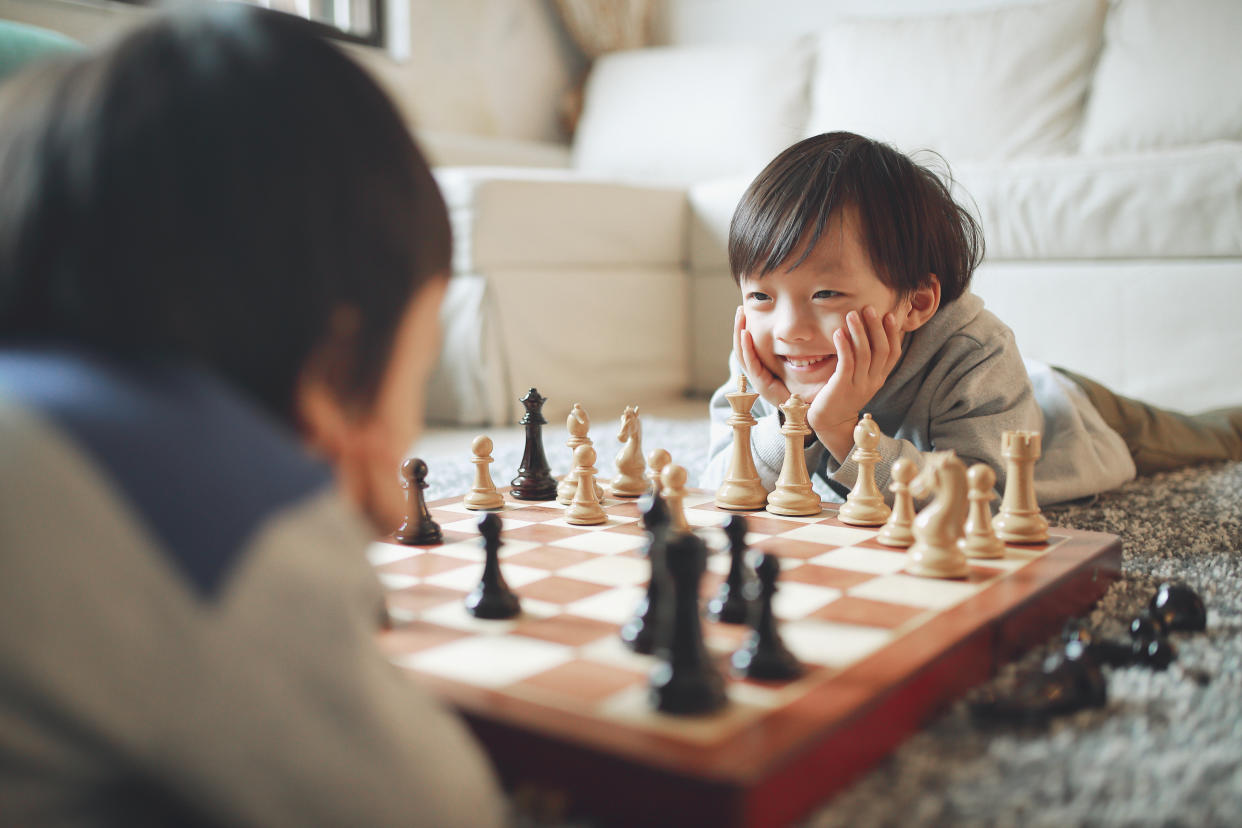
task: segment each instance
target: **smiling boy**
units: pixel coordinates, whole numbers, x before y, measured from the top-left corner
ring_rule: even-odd
[[[1043,432],[1043,454],[1035,469],[1036,494],[1043,504],[1107,491],[1136,475],[1136,467],[1125,439],[1101,417],[1087,392],[1066,373],[1022,361],[1010,330],[966,290],[983,251],[979,228],[938,177],[888,146],[848,133],[830,133],[804,140],[782,152],[754,181],[743,196],[730,226],[729,257],[743,299],[735,317],[731,378],[711,399],[712,453],[701,485],[715,488],[726,474],[732,437],[726,393],[736,388],[736,376],[743,372],[760,396],[752,412],[760,422],[752,432],[753,452],[763,485],[771,490],[784,459],[778,407],[793,392],[810,401],[807,464],[820,495],[842,499],[854,485],[858,468],[850,458],[854,427],[862,413],[869,412],[883,431],[876,483],[886,491],[891,464],[903,456],[922,466],[922,453],[952,448],[966,463],[988,463],[1003,488],[1002,432],[1013,428]]]

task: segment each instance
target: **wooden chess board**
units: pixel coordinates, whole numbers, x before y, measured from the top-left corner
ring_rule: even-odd
[[[568,525],[558,505],[508,500],[502,514],[505,544],[500,552],[504,577],[523,602],[520,618],[488,622],[469,616],[462,601],[481,577],[483,553],[475,527],[480,516],[453,498],[429,504],[444,533],[444,544],[428,548],[378,542],[368,552],[387,589],[394,629],[381,637],[386,652],[461,711],[489,750],[508,786],[563,793],[571,809],[607,824],[784,825],[796,819],[878,761],[955,697],[1092,605],[1118,573],[1122,546],[1115,536],[1053,527],[1045,545],[1008,545],[1004,559],[973,561],[966,580],[927,580],[902,573],[906,553],[875,542],[876,529],[846,526],[829,503],[817,517],[782,517],[763,512],[748,513],[750,546],[781,556],[782,570],[774,605],[786,644],[809,667],[804,677],[784,684],[728,678],[729,706],[703,718],[655,713],[648,698],[648,674],[656,660],[628,651],[617,634],[644,594],[648,571],[636,502],[606,500],[607,524],[590,527]],[[731,513],[716,508],[707,492],[692,491],[685,503],[687,520],[712,548],[701,595],[713,595],[730,566],[721,524]],[[727,658],[748,633],[744,627],[704,622],[706,642],[727,676]]]

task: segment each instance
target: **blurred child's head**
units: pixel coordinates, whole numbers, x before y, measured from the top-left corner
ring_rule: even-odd
[[[845,313],[871,306],[881,315],[892,311],[903,331],[912,331],[932,317],[941,304],[953,301],[964,292],[982,254],[982,236],[973,218],[955,202],[940,178],[887,145],[850,133],[836,132],[805,139],[782,152],[751,183],[736,209],[730,226],[729,251],[731,270],[742,291],[746,323],[762,362],[794,392],[812,396],[836,368],[832,333],[844,324]]]
[[[422,387],[438,347],[437,308],[450,267],[451,240],[446,210],[428,167],[392,104],[365,72],[299,18],[240,6],[224,6],[149,22],[101,50],[7,80],[0,100],[0,339],[58,341],[110,354],[181,357],[222,377],[330,454],[343,450],[333,440],[364,438],[370,447],[412,441],[422,420]],[[386,473],[395,479],[399,455]]]

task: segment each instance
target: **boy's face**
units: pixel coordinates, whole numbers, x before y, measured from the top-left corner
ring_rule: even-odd
[[[762,365],[784,382],[789,392],[810,401],[832,376],[838,364],[832,333],[845,325],[846,313],[872,307],[879,316],[892,311],[900,329],[909,330],[910,303],[881,281],[863,245],[860,223],[853,208],[844,208],[829,218],[819,241],[802,263],[790,271],[785,264],[759,279],[743,275],[740,280],[745,329],[749,332]],[[790,259],[795,260],[802,251],[799,247]]]

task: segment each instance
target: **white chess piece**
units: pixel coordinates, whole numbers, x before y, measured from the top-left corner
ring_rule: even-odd
[[[650,483],[650,491],[655,494],[660,495],[663,489],[662,480],[662,473],[671,461],[669,453],[663,449],[655,449],[649,455],[647,461],[648,471],[646,475]]]
[[[493,447],[492,439],[480,434],[472,443],[472,462],[476,466],[475,481],[471,491],[463,500],[463,505],[469,510],[493,510],[502,508],[505,502],[503,496],[496,487],[490,475],[489,467],[493,460],[491,454]]]
[[[617,474],[610,483],[609,490],[615,497],[638,497],[646,491],[647,485],[644,475],[646,464],[642,455],[641,438],[641,425],[638,406],[627,406],[623,413],[617,441],[624,444],[615,461]]]
[[[687,472],[681,465],[670,464],[664,468],[661,475],[662,487],[662,495],[668,507],[670,533],[691,531],[684,512],[684,500],[687,494],[685,486],[687,478]]]
[[[565,445],[570,449],[572,463],[577,447],[584,445],[592,446],[593,442],[588,435],[590,424],[590,418],[580,404],[575,403],[567,418],[567,430],[570,435]],[[570,473],[564,476],[557,486],[557,502],[567,506],[572,503],[576,491],[577,479],[572,467]],[[604,493],[601,487],[596,483],[596,499],[602,503],[604,497]]]
[[[1004,556],[1004,543],[998,538],[993,529],[989,503],[996,497],[993,491],[996,476],[991,467],[984,464],[976,464],[971,466],[968,472],[969,504],[962,549],[968,558],[1000,558]]]
[[[1026,431],[1005,431],[1002,436],[1002,450],[1006,463],[1006,485],[999,513],[992,523],[996,535],[1003,541],[1021,543],[1038,543],[1048,540],[1048,523],[1040,511],[1034,490],[1034,465],[1041,452],[1041,436],[1038,432]]]
[[[799,395],[793,394],[780,408],[786,418],[781,430],[786,440],[785,454],[775,490],[767,496],[767,510],[775,514],[794,516],[805,516],[819,514],[822,509],[820,498],[813,490],[806,464],[804,438],[812,432],[806,421],[808,405]]]
[[[868,412],[857,422],[853,433],[855,445],[852,454],[858,468],[857,480],[838,513],[838,519],[847,524],[865,526],[881,525],[889,518],[891,511],[875,481],[875,468],[881,457],[877,447],[882,433]]]
[[[958,543],[962,538],[966,512],[967,479],[965,466],[952,450],[930,454],[915,486],[934,489],[935,495],[933,501],[919,513],[914,522],[913,531],[915,541],[908,551],[909,561],[905,571],[918,576],[941,578],[963,578],[969,573],[967,560]]]
[[[746,376],[739,375],[738,390],[725,395],[733,411],[727,422],[733,430],[732,454],[726,478],[715,494],[714,502],[717,507],[730,510],[757,510],[765,507],[768,493],[762,484],[754,463],[750,437],[751,428],[758,423],[750,412],[759,394],[748,391]]]
[[[595,525],[607,522],[607,516],[595,494],[595,475],[597,470],[594,466],[597,454],[591,445],[580,445],[575,449],[574,456],[575,467],[573,473],[578,484],[571,504],[566,510],[565,519],[568,523],[576,525]]]
[[[893,465],[890,472],[891,482],[889,488],[895,497],[890,517],[878,534],[876,540],[885,545],[897,547],[908,547],[915,541],[912,529],[915,513],[911,484],[918,471],[914,463],[906,458],[899,458]]]

